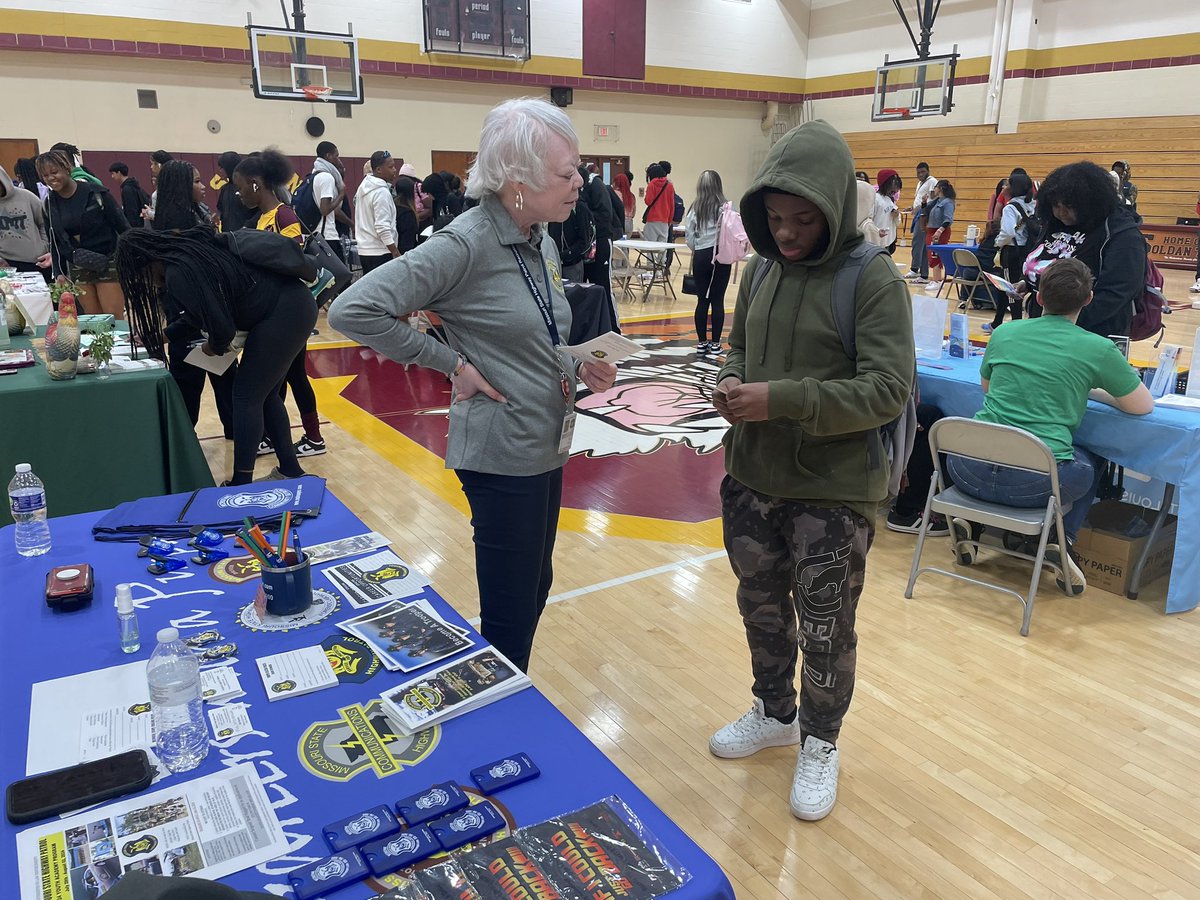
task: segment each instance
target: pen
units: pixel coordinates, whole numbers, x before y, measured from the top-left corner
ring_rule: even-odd
[[[297,559],[297,563],[303,562],[305,558],[302,550],[299,536],[297,531],[293,529],[292,536],[293,544]]]

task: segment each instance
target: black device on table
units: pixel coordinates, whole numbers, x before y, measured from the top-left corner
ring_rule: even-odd
[[[152,783],[154,770],[145,751],[138,749],[21,779],[8,785],[6,792],[6,815],[10,822],[20,825],[143,790]]]

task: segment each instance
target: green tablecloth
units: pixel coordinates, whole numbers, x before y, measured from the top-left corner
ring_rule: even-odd
[[[214,483],[178,388],[166,369],[117,374],[102,382],[93,374],[81,375],[70,381],[52,381],[39,357],[34,366],[0,378],[0,479],[6,487],[17,463],[28,462],[46,485],[49,514],[54,517],[109,508],[130,499],[194,490]],[[0,507],[0,527],[11,523],[7,500]],[[13,349],[32,347],[28,336],[12,338]]]

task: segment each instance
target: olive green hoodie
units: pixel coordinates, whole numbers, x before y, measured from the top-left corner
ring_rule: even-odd
[[[752,260],[741,278],[727,360],[718,377],[768,383],[768,421],[736,423],[725,436],[726,470],[735,479],[763,494],[825,505],[845,505],[872,521],[878,503],[886,498],[889,474],[885,454],[868,453],[869,442],[880,442],[877,427],[898,417],[910,393],[915,366],[910,293],[885,253],[870,260],[860,275],[856,300],[857,362],[847,359],[830,310],[832,281],[847,254],[864,240],[857,229],[855,177],[850,149],[838,132],[823,120],[794,128],[773,147],[739,206],[747,235],[758,256],[775,262],[752,299],[748,294],[761,258]],[[818,207],[828,222],[828,239],[806,259],[790,262],[781,255],[768,225],[764,197],[767,188],[806,198]],[[884,465],[872,467],[871,458],[884,458]]]

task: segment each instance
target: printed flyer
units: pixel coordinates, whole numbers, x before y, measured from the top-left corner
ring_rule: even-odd
[[[76,815],[35,826],[16,835],[21,900],[92,900],[105,894],[126,871],[173,876],[200,874],[204,879],[216,879],[275,858],[287,850],[287,841],[253,764],[245,763],[146,795],[129,798]]]

